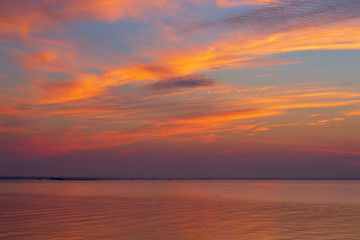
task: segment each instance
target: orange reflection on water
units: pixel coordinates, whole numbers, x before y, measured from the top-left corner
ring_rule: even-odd
[[[13,239],[335,239],[356,239],[360,236],[359,225],[360,203],[359,181],[186,181],[48,181],[40,182],[24,182],[0,183],[0,239]]]

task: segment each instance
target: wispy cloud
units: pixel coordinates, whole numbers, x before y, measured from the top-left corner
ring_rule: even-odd
[[[262,68],[266,66],[295,64],[300,62],[278,58],[279,54],[300,51],[319,50],[360,49],[359,6],[358,1],[319,1],[274,1],[258,0],[236,1],[225,0],[171,1],[107,1],[83,0],[63,2],[57,1],[14,1],[0,1],[0,39],[16,39],[16,44],[4,43],[12,65],[0,77],[12,79],[0,88],[0,131],[6,133],[0,136],[2,142],[13,138],[10,149],[46,156],[100,148],[107,148],[148,141],[184,141],[209,143],[228,138],[233,142],[246,142],[250,135],[266,135],[272,141],[274,137],[273,129],[293,128],[312,129],[344,124],[347,117],[360,115],[354,108],[360,103],[359,89],[353,85],[332,86],[316,84],[310,86],[268,83],[261,87],[263,77],[276,78],[282,75],[260,72],[245,80],[260,87],[248,87],[239,70],[246,68]],[[126,21],[107,26],[122,37],[134,34],[140,42],[127,39],[126,44],[131,45],[131,49],[115,51],[102,51],[99,57],[93,47],[82,49],[92,36],[87,32],[74,34],[69,26],[74,22],[98,21],[114,23],[123,19],[138,22],[142,31],[134,33],[124,27]],[[205,37],[198,38],[179,33],[171,29],[176,39],[164,38],[160,33],[183,21],[189,12],[198,15],[192,8],[186,8],[186,4],[197,4],[198,10],[210,3],[214,10],[224,11],[224,7],[231,7],[252,4],[257,6],[243,8],[239,14],[219,20],[205,22],[194,27],[206,31]],[[114,45],[123,47],[114,34],[112,40]],[[321,115],[321,120],[307,118],[315,113]],[[226,33],[214,31],[214,26],[220,26]],[[341,107],[347,107],[345,118],[335,117],[345,112]],[[330,110],[334,110],[336,116],[325,117]],[[142,28],[146,28],[152,34],[144,36]],[[158,20],[150,18],[156,11]],[[145,57],[149,57],[152,61],[140,61]],[[158,12],[166,13],[166,17]]]
[[[347,111],[346,116],[360,116],[360,110],[356,110],[348,112]]]
[[[95,0],[58,1],[36,0],[27,0],[29,1],[16,0],[12,1],[1,1],[0,4],[0,34],[4,34],[12,36],[26,37],[30,33],[49,29],[49,24],[55,24],[59,22],[80,21],[108,21],[112,22],[126,16],[135,16],[139,18],[144,16],[143,13],[153,8],[168,9],[175,7],[175,5],[167,1],[162,1],[150,2],[146,0],[135,0],[131,1],[123,0],[118,1],[106,0],[100,2]]]
[[[161,80],[154,83],[147,85],[148,89],[152,90],[161,91],[168,91],[185,88],[193,88],[210,87],[215,85],[216,84],[215,80],[201,75],[192,74],[192,75],[183,76],[167,79]]]
[[[303,1],[293,0],[281,0],[276,2],[276,4],[268,4],[256,9],[244,12],[234,16],[216,21],[200,24],[199,27],[220,26],[245,32],[258,33],[272,33],[300,29],[310,27],[333,24],[342,21],[360,17],[360,2],[352,0],[317,0],[313,1],[307,0]],[[263,3],[268,1],[251,1],[254,3]]]
[[[280,0],[217,0],[217,5],[220,7],[231,7],[245,5],[252,5],[267,4],[277,2]]]

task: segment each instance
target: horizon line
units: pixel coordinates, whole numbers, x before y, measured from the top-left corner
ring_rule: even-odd
[[[0,180],[360,180],[360,177],[293,177],[295,178],[287,177],[253,177],[255,178],[247,177],[76,177],[42,176],[0,176]]]

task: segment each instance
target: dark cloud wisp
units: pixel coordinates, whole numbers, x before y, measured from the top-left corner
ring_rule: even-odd
[[[163,91],[168,91],[180,89],[185,88],[192,88],[209,87],[213,86],[217,83],[214,79],[206,77],[202,75],[192,74],[194,75],[178,76],[180,77],[170,78],[164,79],[148,85],[147,86],[148,89],[158,91],[156,90]]]

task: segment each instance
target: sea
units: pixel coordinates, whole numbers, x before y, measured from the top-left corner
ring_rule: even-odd
[[[155,240],[229,239],[246,240],[296,240],[300,239],[333,240],[360,240],[360,180],[354,180],[85,180],[0,180],[0,239],[9,240],[63,240],[93,239],[100,240],[136,240],[148,239]]]

